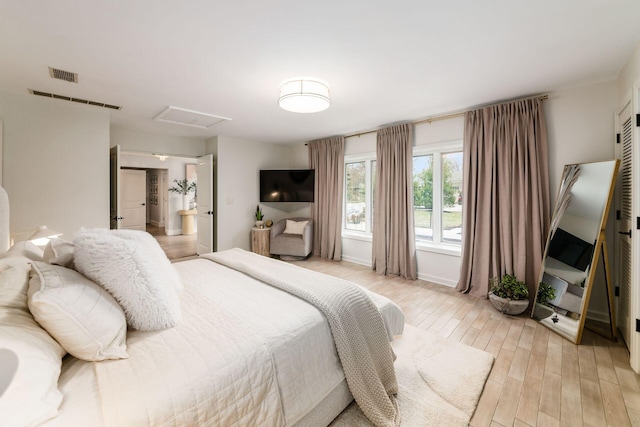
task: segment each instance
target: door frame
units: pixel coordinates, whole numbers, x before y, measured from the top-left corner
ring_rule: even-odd
[[[640,317],[640,260],[638,256],[640,252],[640,234],[634,223],[640,221],[640,184],[640,148],[638,144],[640,140],[640,127],[633,123],[640,112],[640,76],[623,98],[615,115],[615,133],[619,132],[621,124],[620,117],[626,106],[630,103],[632,126],[632,143],[633,149],[631,170],[632,168],[632,194],[631,198],[632,202],[631,253],[631,259],[632,265],[631,269],[630,300],[630,339],[626,344],[630,354],[630,366],[636,373],[640,373],[640,332],[636,331],[635,324]],[[618,265],[614,270],[614,283],[618,283],[619,278]],[[619,258],[619,248],[616,240],[614,255]],[[620,149],[619,144],[615,144],[616,157],[618,158]]]
[[[640,129],[636,122],[632,132],[632,143],[633,147],[632,162],[632,222],[631,257],[632,261],[631,284],[632,299],[631,304],[632,319],[640,319],[640,260],[638,255],[640,254],[640,234],[637,229],[633,227],[634,218],[637,223],[640,219],[640,148],[637,147],[640,140]],[[630,358],[630,364],[632,368],[636,373],[640,373],[640,332],[635,331],[632,327],[632,338],[629,344]],[[631,96],[632,110],[632,120],[640,114],[640,76],[633,85]]]

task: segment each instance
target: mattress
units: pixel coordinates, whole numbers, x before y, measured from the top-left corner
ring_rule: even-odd
[[[234,419],[239,426],[249,420],[253,423],[291,426],[313,416],[321,402],[332,402],[332,393],[344,393],[344,377],[327,322],[319,310],[302,300],[240,273],[204,259],[198,259],[175,264],[186,288],[181,295],[184,319],[176,328],[154,333],[132,331],[128,333],[129,360],[107,362],[113,365],[100,365],[68,357],[64,362],[59,384],[64,396],[60,415],[47,425],[179,425],[181,420],[201,419],[203,425],[217,425]],[[400,309],[388,299],[365,290],[381,311],[390,338],[403,332],[404,317]],[[212,367],[231,365],[242,358],[243,371],[226,373]],[[244,375],[247,365],[258,373],[259,381]],[[247,335],[244,348],[237,344],[239,337]],[[237,400],[246,400],[251,407],[237,406]],[[122,379],[112,378],[112,372],[123,373]],[[105,368],[111,369],[109,376],[99,373]],[[253,353],[251,345],[260,349]]]

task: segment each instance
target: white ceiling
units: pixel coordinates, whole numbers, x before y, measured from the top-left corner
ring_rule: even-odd
[[[203,137],[218,135],[275,143],[293,143],[376,128],[385,124],[428,117],[491,102],[615,79],[640,39],[640,0],[404,0],[316,0],[234,1],[194,0],[55,0],[0,0],[0,90],[27,94],[32,89],[123,106],[121,111],[111,111],[112,124],[154,133]],[[330,83],[332,104],[328,111],[307,115],[286,112],[276,105],[280,82],[296,76],[314,76]],[[210,129],[200,129],[151,120],[170,105],[234,119]],[[78,84],[54,80],[49,75],[48,66],[79,73]]]

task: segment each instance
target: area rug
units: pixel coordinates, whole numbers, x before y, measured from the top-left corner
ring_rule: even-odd
[[[486,352],[460,343],[449,341],[440,336],[405,324],[403,336],[396,339],[392,345],[397,357],[395,363],[396,373],[399,385],[398,402],[402,419],[401,425],[409,427],[432,426],[468,426],[492,367],[494,356]],[[330,427],[368,427],[372,425],[362,413],[354,401],[331,423]]]

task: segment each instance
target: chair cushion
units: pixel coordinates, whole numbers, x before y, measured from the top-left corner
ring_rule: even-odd
[[[286,226],[284,232],[286,234],[295,234],[302,235],[304,232],[305,227],[306,227],[309,222],[310,221],[300,221],[286,220]]]

